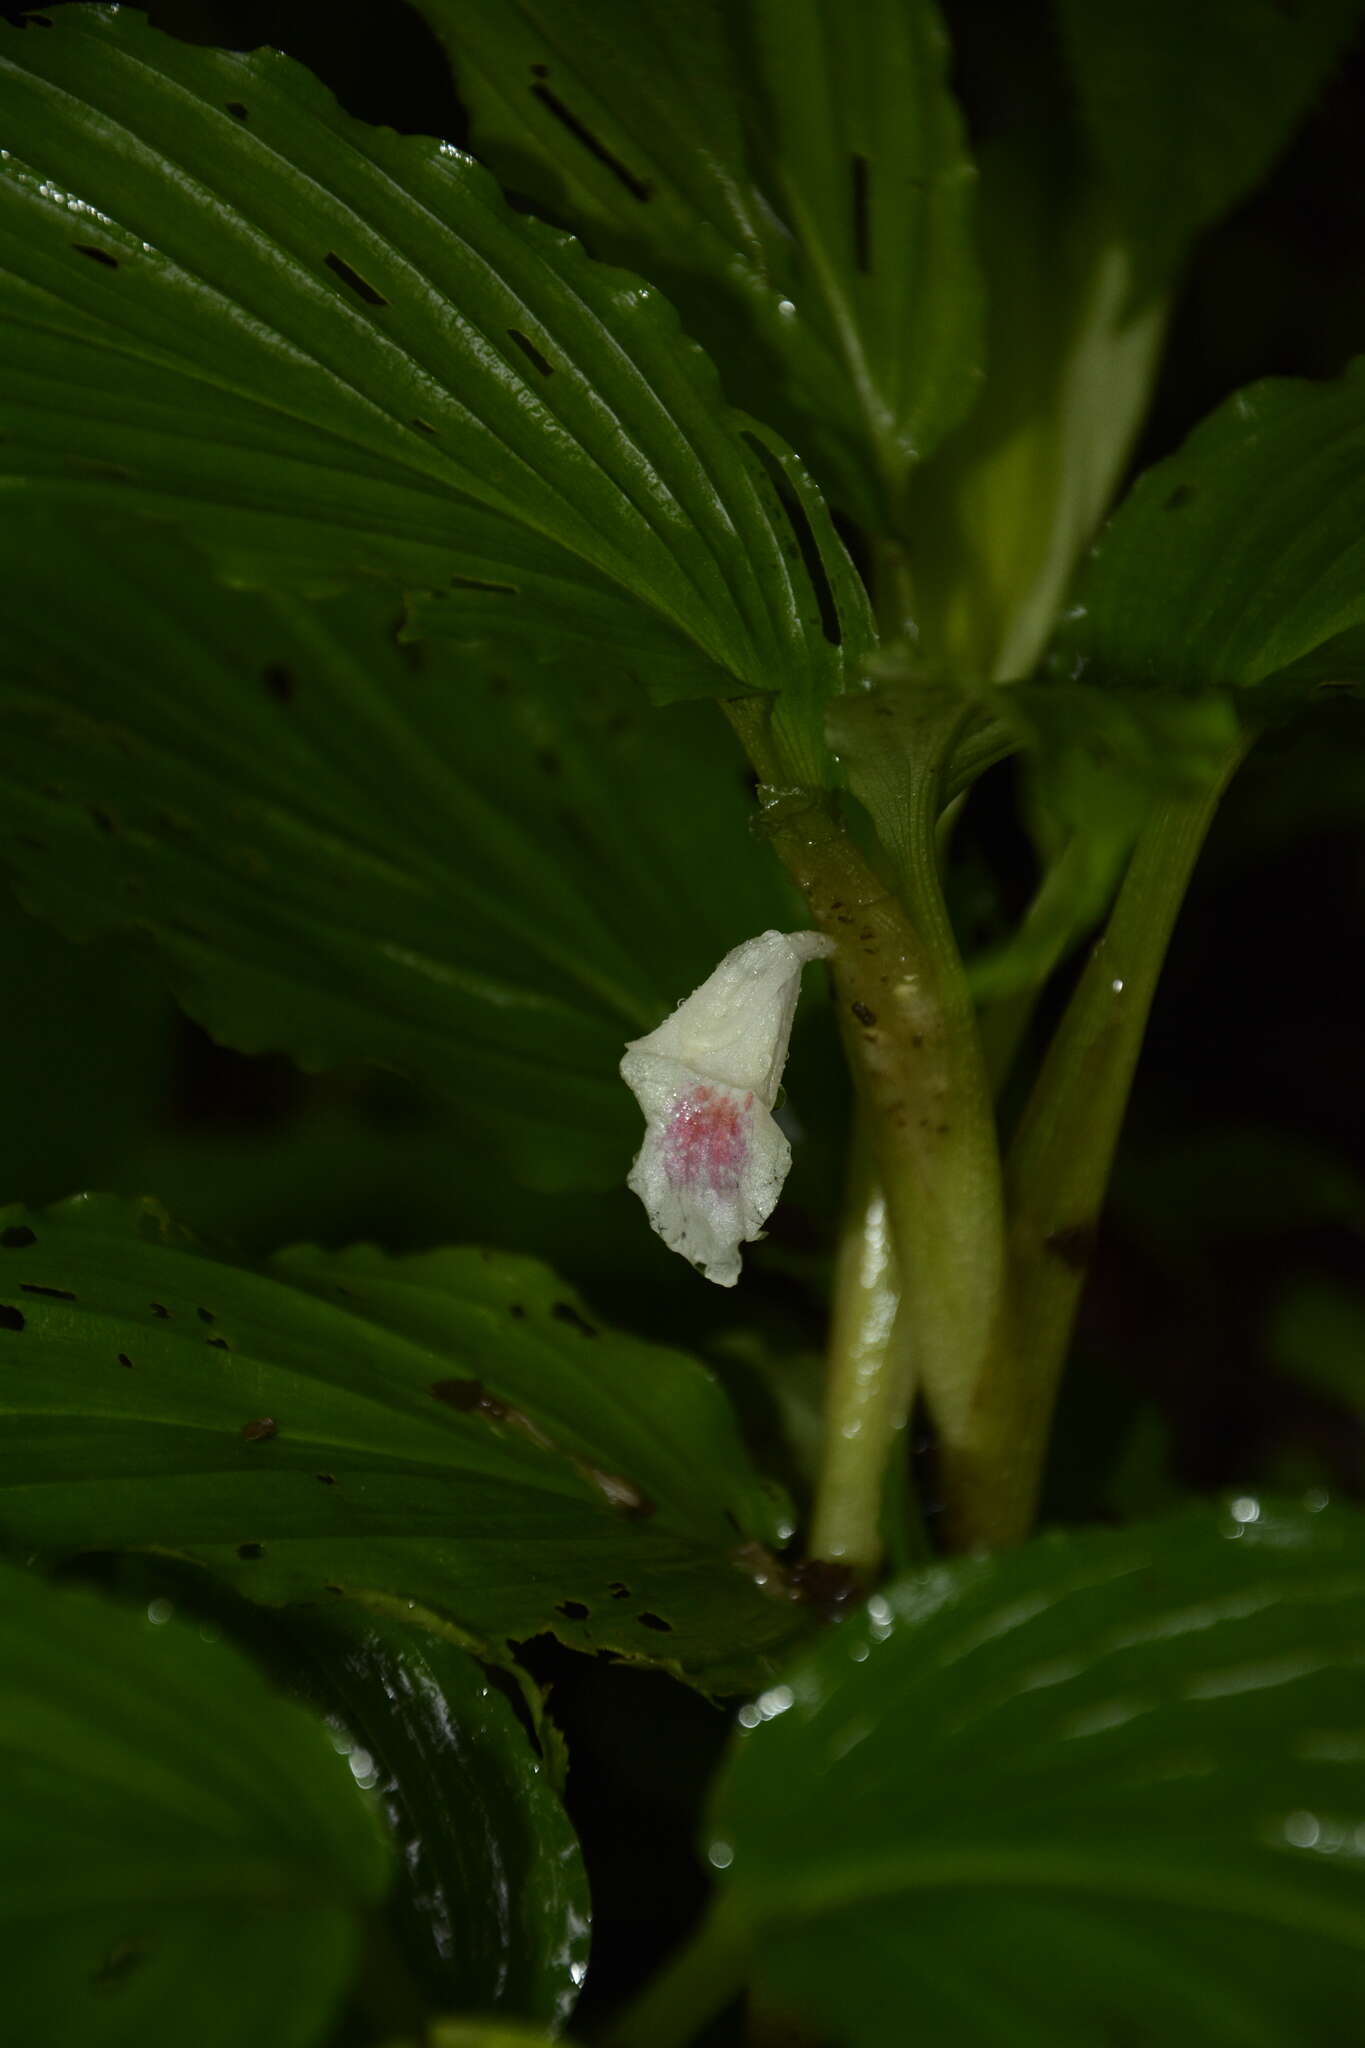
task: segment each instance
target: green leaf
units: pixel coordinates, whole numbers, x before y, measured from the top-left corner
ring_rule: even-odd
[[[1246,1499],[1143,1527],[1045,1539],[997,1560],[949,1563],[889,1586],[749,1708],[713,1816],[710,1861],[724,1872],[724,1911],[753,1935],[768,1995],[860,2048],[903,2043],[909,2013],[925,2039],[1026,2048],[1089,2048],[1106,2037],[1293,2048],[1347,2040],[1365,1945],[1365,1742],[1361,1711],[1365,1519],[1352,1512],[1303,1513]]]
[[[1010,102],[1030,109],[1025,125],[993,139],[981,151],[978,211],[987,300],[987,375],[979,402],[916,479],[909,531],[919,658],[970,683],[1011,680],[1032,672],[1044,651],[1080,556],[1091,542],[1122,475],[1153,388],[1167,309],[1157,297],[1136,311],[1130,304],[1134,268],[1113,209],[1084,174],[1068,137],[1065,108],[1053,102],[1047,73],[1010,83]]]
[[[992,1002],[1040,985],[1076,943],[1103,920],[1138,836],[1155,804],[1200,796],[1216,788],[1238,746],[1239,725],[1231,704],[1221,696],[1182,698],[1064,684],[1012,685],[990,693],[986,701],[1022,747],[1025,766],[1022,809],[1042,867],[1037,889],[1021,923],[1007,939],[977,955],[969,964],[969,979],[978,1002]]]
[[[479,665],[449,648],[396,645],[399,594],[369,583],[326,601],[225,589],[181,543],[134,528],[115,535],[89,516],[29,520],[12,539],[9,569],[28,596],[10,619],[0,660],[0,711],[6,726],[0,842],[26,905],[80,939],[130,933],[158,955],[148,979],[169,978],[183,1005],[217,1037],[244,1051],[287,1051],[311,1068],[366,1057],[421,1078],[459,1106],[478,1137],[535,1187],[598,1187],[622,1180],[639,1136],[638,1113],[615,1072],[625,1040],[649,1029],[741,939],[793,916],[776,862],[751,836],[743,760],[712,705],[651,709],[631,682],[601,670],[536,680]]]
[[[8,1211],[0,1235],[0,1395],[7,1417],[0,1453],[0,1527],[44,1553],[158,1547],[207,1566],[268,1603],[333,1593],[414,1599],[491,1643],[548,1631],[575,1647],[668,1664],[717,1689],[747,1685],[800,1625],[767,1547],[789,1535],[784,1511],[749,1464],[719,1384],[692,1359],[602,1328],[549,1271],[531,1260],[475,1251],[441,1251],[395,1260],[364,1246],[337,1255],[301,1248],[279,1255],[269,1276],[212,1259],[173,1233],[153,1207],[81,1198],[39,1217]]]
[[[506,182],[584,233],[594,253],[640,270],[666,291],[717,362],[730,395],[789,436],[844,507],[873,529],[897,518],[911,468],[971,404],[979,372],[979,292],[970,235],[971,166],[946,76],[947,48],[936,9],[924,0],[871,0],[851,10],[824,0],[760,0],[738,11],[707,0],[681,11],[651,0],[561,0],[550,10],[531,0],[420,0],[419,8],[449,47],[478,150]]]
[[[1101,9],[1080,0],[1058,0],[1058,23],[1090,144],[1149,273],[1170,269],[1196,231],[1210,224],[1262,180],[1351,38],[1361,13],[1359,0],[1309,0],[1288,7],[1271,0],[1204,0],[1194,8],[1177,0],[1111,0]]]
[[[389,1865],[374,1814],[316,1720],[272,1691],[246,1658],[191,1625],[166,1619],[162,1608],[129,1611],[0,1566],[0,1754],[6,1791],[0,1809],[0,1939],[7,2024],[21,2041],[89,2044],[192,2040],[206,2048],[305,2048],[323,2035],[351,1971],[360,1915],[383,1897]]]
[[[1143,474],[1120,507],[1088,563],[1054,657],[1060,672],[1108,687],[1248,690],[1262,685],[1267,706],[1295,695],[1295,674],[1278,690],[1277,677],[1365,622],[1365,363],[1330,383],[1269,379],[1234,396],[1197,427],[1179,451]],[[1321,677],[1312,663],[1297,677],[1300,696],[1317,687]]]
[[[319,1611],[285,1610],[264,1640],[278,1674],[328,1719],[334,1741],[360,1784],[375,1789],[397,1852],[398,1874],[387,1905],[396,1946],[433,2009],[461,2009],[559,2026],[568,2019],[586,1974],[590,1904],[582,1856],[544,1760],[537,1756],[509,1698],[435,1617],[404,1614],[400,1618],[347,1602]]]
[[[591,263],[568,237],[512,212],[485,173],[450,146],[353,121],[303,68],[275,54],[214,51],[179,43],[114,8],[62,9],[50,31],[0,34],[7,145],[0,228],[8,275],[1,417],[9,491],[25,504],[71,501],[174,522],[241,576],[314,585],[377,572],[444,592],[440,615],[450,635],[614,644],[645,664],[665,692],[787,691],[808,713],[805,735],[814,748],[815,706],[868,633],[862,592],[810,491],[793,522],[776,495],[762,448],[720,401],[713,371],[652,288]]]

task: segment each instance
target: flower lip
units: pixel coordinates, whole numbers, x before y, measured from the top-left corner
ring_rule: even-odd
[[[819,934],[769,931],[736,947],[656,1031],[628,1044],[620,1069],[646,1115],[646,1135],[627,1182],[644,1203],[655,1231],[717,1285],[734,1285],[740,1270],[739,1245],[759,1239],[790,1168],[790,1146],[771,1115],[785,1065],[803,965],[833,952],[833,943]]]

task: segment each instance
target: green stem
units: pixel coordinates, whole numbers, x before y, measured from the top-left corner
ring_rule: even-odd
[[[901,899],[879,881],[827,802],[798,793],[772,799],[764,816],[777,850],[807,899],[813,922],[837,944],[833,970],[846,1046],[874,1144],[901,1284],[905,1337],[937,1426],[945,1493],[950,1497],[974,1465],[969,1438],[977,1382],[1002,1343],[1005,1262],[1001,1180],[992,1101],[971,1002],[939,888],[934,842],[936,777],[928,745],[915,765],[901,769],[894,800],[869,806],[897,863]]]
[[[1007,1171],[1014,1312],[1013,1345],[979,1384],[974,1445],[980,1464],[974,1495],[989,1511],[956,1532],[958,1542],[988,1548],[1023,1540],[1033,1519],[1053,1410],[1097,1223],[1158,978],[1195,862],[1227,780],[1241,756],[1240,749],[1229,758],[1217,786],[1199,797],[1167,802],[1152,816],[1140,837],[1105,933],[1097,942],[1052,1042],[1011,1147]]]
[[[912,1392],[912,1373],[905,1319],[899,1316],[899,1289],[887,1209],[865,1115],[856,1115],[845,1216],[836,1262],[828,1353],[829,1359],[821,1469],[817,1485],[811,1540],[813,1556],[843,1563],[870,1576],[880,1561],[882,1546],[882,1492],[892,1448],[905,1423]]]
[[[607,2038],[607,2048],[685,2048],[709,2021],[740,1993],[748,1970],[749,1938],[725,1897],[715,1901],[695,1934],[650,1982],[614,2024]]]

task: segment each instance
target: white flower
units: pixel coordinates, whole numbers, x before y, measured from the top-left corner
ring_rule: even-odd
[[[791,1163],[790,1146],[771,1115],[786,1061],[803,965],[834,952],[833,942],[817,934],[767,932],[733,949],[703,984],[654,1032],[629,1044],[620,1071],[643,1109],[648,1128],[627,1183],[643,1201],[655,1231],[717,1285],[734,1286],[740,1271],[739,1244],[758,1240],[780,1193]]]

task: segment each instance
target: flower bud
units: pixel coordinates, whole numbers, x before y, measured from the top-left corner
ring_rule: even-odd
[[[627,1183],[643,1201],[655,1232],[717,1285],[734,1286],[740,1271],[739,1244],[759,1240],[791,1166],[790,1146],[771,1114],[781,1084],[804,963],[833,953],[833,942],[817,934],[767,932],[731,950],[707,980],[652,1033],[629,1043],[620,1070],[645,1114],[648,1129]]]

